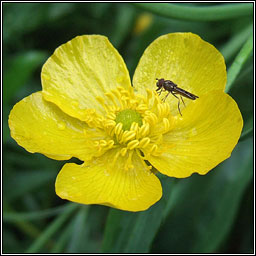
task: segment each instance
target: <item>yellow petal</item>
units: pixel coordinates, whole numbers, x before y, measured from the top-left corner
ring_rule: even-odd
[[[58,160],[64,160],[72,157],[76,157],[82,160],[90,159],[96,153],[91,144],[92,143],[85,134],[86,133],[90,132],[90,130],[86,124],[78,120],[67,115],[52,103],[43,100],[41,92],[37,92],[23,99],[14,106],[9,117],[9,125],[11,132],[11,136],[15,139],[17,143],[31,153],[38,152],[44,154],[49,157]]]
[[[57,195],[64,199],[84,204],[100,204],[109,206],[123,210],[132,211],[140,211],[145,210],[158,201],[162,195],[162,190],[160,181],[153,173],[146,169],[137,155],[133,154],[132,161],[134,167],[127,170],[124,168],[127,158],[119,156],[116,161],[113,160],[118,149],[107,151],[104,155],[87,165],[65,164],[60,173],[58,174],[55,186]]]
[[[221,54],[214,46],[206,42],[196,35],[191,33],[171,33],[158,38],[148,46],[141,58],[135,72],[133,79],[133,87],[141,94],[146,93],[144,89],[156,90],[156,78],[163,78],[167,80],[171,80],[181,88],[200,97],[200,96],[213,90],[224,90],[226,82],[226,68],[223,56]],[[177,100],[170,94],[167,99],[170,104],[174,114],[178,114],[177,107]],[[186,105],[190,104],[190,100],[184,99]],[[166,93],[162,93],[161,96],[164,97]],[[182,103],[180,108],[183,108]]]
[[[176,118],[173,129],[163,137],[163,144],[159,147],[163,152],[162,156],[156,157],[152,156],[148,159],[153,166],[160,172],[169,176],[180,178],[189,176],[193,173],[205,174],[221,162],[228,158],[237,143],[241,133],[243,122],[241,114],[235,101],[228,95],[220,91],[214,91],[207,94],[193,102],[182,112],[182,118]]]
[[[104,93],[110,91],[118,86],[122,86],[126,88],[130,87],[130,80],[128,71],[122,58],[106,37],[98,35],[88,35],[86,36],[78,36],[57,48],[52,56],[47,60],[42,69],[41,77],[43,89],[43,95],[46,100],[53,102],[58,106],[66,113],[81,120],[86,120],[86,109],[97,109],[99,113],[103,111],[103,107],[94,99],[98,96],[104,96]]]

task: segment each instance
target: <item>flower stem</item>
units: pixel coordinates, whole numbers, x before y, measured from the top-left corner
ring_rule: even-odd
[[[133,4],[153,13],[164,17],[178,19],[194,21],[212,21],[228,19],[236,18],[244,16],[253,15],[253,3],[241,3],[225,4],[214,6],[208,6],[204,7],[200,6],[190,6],[182,4],[157,3],[135,3]]]
[[[250,55],[253,49],[253,34],[251,34],[236,57],[234,61],[228,71],[227,78],[227,83],[225,91],[227,93],[231,89],[232,85],[239,73],[243,65],[246,61]]]

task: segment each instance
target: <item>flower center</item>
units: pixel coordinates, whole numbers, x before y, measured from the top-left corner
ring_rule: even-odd
[[[143,125],[142,124],[142,119],[140,114],[136,111],[132,109],[125,109],[118,113],[116,116],[115,122],[118,123],[122,123],[123,125],[123,130],[125,131],[130,130],[130,128],[133,122],[138,123],[139,126]]]
[[[97,157],[103,154],[108,150],[114,148],[118,148],[117,153],[113,160],[114,162],[119,156],[126,157],[127,161],[125,165],[125,169],[133,168],[132,167],[131,159],[134,152],[141,158],[145,160],[151,155],[158,156],[164,152],[158,148],[163,142],[163,135],[172,129],[174,118],[170,113],[170,107],[168,103],[162,102],[156,92],[147,90],[147,96],[135,95],[132,87],[128,90],[122,87],[118,87],[105,94],[105,97],[96,97],[97,101],[102,105],[105,110],[105,116],[99,114],[94,110],[88,110],[86,114],[87,119],[86,122],[95,132],[99,132],[93,141],[93,145],[97,150]],[[85,133],[89,133],[88,129]],[[148,165],[146,168],[150,168]]]

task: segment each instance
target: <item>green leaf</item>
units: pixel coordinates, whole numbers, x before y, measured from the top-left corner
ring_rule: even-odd
[[[67,251],[65,252],[70,253],[82,253],[84,244],[88,243],[85,238],[85,234],[86,230],[88,227],[87,219],[89,207],[87,206],[79,206],[81,207],[74,218],[74,222],[70,236],[70,240],[68,244]]]
[[[127,212],[114,209],[111,209],[109,213],[105,230],[102,251],[105,253],[145,253],[149,251],[150,247],[155,235],[159,228],[161,223],[164,216],[164,210],[168,202],[169,195],[171,190],[173,186],[174,179],[169,178],[165,178],[162,182],[163,190],[163,196],[161,200],[146,211],[142,212],[132,213],[134,212]]]
[[[12,201],[25,195],[26,193],[31,192],[36,189],[38,189],[44,185],[52,181],[53,182],[57,173],[52,170],[40,169],[39,170],[29,171],[24,171],[20,173],[16,173],[15,175],[10,177],[6,176],[5,181],[4,199],[10,201]]]
[[[240,141],[242,141],[253,135],[253,106],[254,102],[253,97],[254,92],[253,71],[253,59],[251,58],[247,60],[247,61],[243,67],[242,70],[239,75],[236,79],[232,86],[231,90],[229,92],[230,96],[235,100],[238,105],[240,110],[243,117],[244,124],[241,136],[239,140]]]
[[[251,33],[251,34],[236,57],[234,61],[228,71],[227,76],[227,84],[225,90],[225,92],[229,92],[233,84],[244,64],[252,52],[253,48],[253,33]]]
[[[20,87],[21,88],[31,77],[31,76],[36,69],[41,66],[44,61],[46,60],[47,56],[45,52],[39,51],[29,51],[24,53],[17,55],[9,62],[5,68],[3,83],[3,95],[4,95],[3,99],[3,103],[5,104],[10,103],[10,101]]]
[[[172,193],[173,199],[169,205],[169,214],[167,219],[157,237],[153,251],[159,253],[214,253],[225,240],[233,224],[239,208],[243,194],[253,177],[253,149],[251,140],[247,140],[238,144],[230,159],[221,164],[205,176],[194,174],[189,178],[180,180],[176,185]]]
[[[61,231],[59,237],[57,237],[56,242],[54,246],[51,251],[51,253],[61,253],[65,252],[84,253],[96,253],[99,251],[101,240],[102,227],[105,222],[105,210],[108,210],[108,208],[103,206],[90,206],[80,205],[77,213],[70,221]]]
[[[51,253],[63,253],[67,245],[68,241],[69,240],[72,233],[72,231],[75,221],[76,220],[72,218],[66,225],[62,228],[61,233],[57,239],[55,240],[57,240],[52,249],[51,248]]]
[[[246,190],[243,196],[243,199],[240,205],[239,213],[237,214],[235,223],[233,224],[232,229],[229,233],[228,239],[226,239],[222,245],[215,253],[229,254],[227,253],[238,254],[243,254],[243,255],[252,253],[254,250],[255,241],[253,221],[255,217],[254,212],[255,201],[254,194],[255,196],[254,189],[255,191],[254,181],[252,180]]]
[[[248,37],[249,37],[253,30],[253,25],[251,24],[248,26],[247,26],[240,31],[237,31],[234,35],[225,45],[221,47],[220,51],[224,57],[226,63],[231,59],[242,46]]]
[[[160,243],[160,248],[165,248],[164,253],[170,252],[181,253],[188,252],[192,253],[205,252],[211,252],[218,247],[229,231],[233,221],[244,190],[252,177],[249,164],[252,159],[252,149],[251,144],[239,144],[237,149],[233,152],[232,158],[222,164],[205,176],[195,174],[191,177],[186,179],[182,179],[175,185],[174,180],[170,178],[166,178],[162,180],[164,190],[162,199],[148,210],[144,212],[135,213],[125,212],[113,209],[110,210],[106,226],[102,250],[105,253],[145,253],[149,252],[153,240],[161,224],[168,215],[168,225],[164,224],[164,233],[159,240],[163,243]],[[243,161],[238,157],[242,152],[244,157]],[[184,239],[186,242],[186,248],[184,248]]]
[[[44,230],[41,234],[32,244],[27,250],[25,253],[35,253],[40,252],[41,249],[44,245],[54,234],[57,230],[61,228],[61,227],[65,222],[78,207],[79,206],[78,204],[74,204],[72,203],[64,210],[62,214],[61,214]]]
[[[241,136],[239,140],[240,141],[242,141],[253,135],[253,116],[252,116],[247,120],[246,121],[243,128]]]
[[[56,215],[64,211],[65,211],[66,208],[69,207],[67,203],[66,205],[64,205],[56,207],[49,209],[31,212],[23,212],[25,213],[19,212],[20,213],[5,211],[3,213],[3,220],[4,222],[8,222],[25,221],[38,220],[51,217]]]
[[[158,15],[165,17],[185,20],[196,21],[212,21],[229,19],[236,18],[244,16],[253,15],[253,3],[230,4],[211,6],[191,6],[184,4],[156,3],[134,3],[134,5],[138,6],[146,10]]]

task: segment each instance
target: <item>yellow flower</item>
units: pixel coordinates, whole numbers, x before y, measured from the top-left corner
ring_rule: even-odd
[[[228,157],[238,141],[243,123],[240,112],[234,100],[224,92],[226,81],[226,70],[223,56],[211,45],[192,33],[174,33],[162,36],[155,40],[145,51],[134,74],[132,87],[127,69],[123,60],[105,36],[93,35],[79,36],[59,47],[43,66],[41,76],[43,90],[26,97],[14,106],[9,117],[11,136],[30,153],[38,152],[57,160],[65,160],[75,157],[85,162],[81,165],[66,163],[56,178],[56,192],[61,198],[84,204],[101,204],[128,211],[141,211],[147,209],[161,198],[162,194],[161,184],[151,167],[168,176],[180,178],[188,177],[193,173],[205,174]],[[199,96],[197,100],[184,99],[186,107],[182,104],[180,105],[182,116],[178,112],[177,99],[170,94],[164,103],[164,93],[159,97],[156,92],[156,78],[169,79],[185,90]]]

